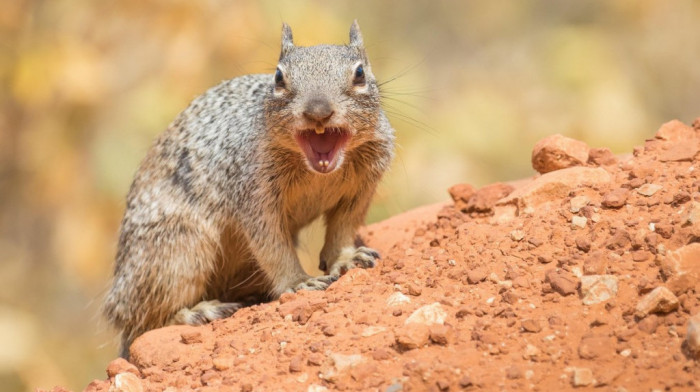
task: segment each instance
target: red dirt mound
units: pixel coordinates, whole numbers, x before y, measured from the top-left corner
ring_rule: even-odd
[[[556,135],[539,142],[533,152],[533,165],[543,174],[519,183],[490,185],[477,190],[465,184],[449,189],[455,203],[425,207],[368,227],[363,233],[367,243],[383,252],[384,259],[375,269],[350,271],[324,292],[302,292],[283,296],[279,301],[240,310],[233,317],[200,327],[175,326],[152,331],[137,339],[132,348],[132,364],[117,359],[108,366],[108,379],[93,381],[86,390],[104,391],[114,387],[129,391],[152,390],[313,391],[336,390],[422,391],[473,390],[559,390],[600,387],[614,391],[693,390],[700,388],[700,369],[695,355],[700,351],[700,213],[700,120],[691,127],[675,121],[666,124],[630,156],[616,157],[606,149],[590,149],[585,144]]]

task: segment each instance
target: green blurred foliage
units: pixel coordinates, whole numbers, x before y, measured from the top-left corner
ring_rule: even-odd
[[[274,71],[282,20],[292,25],[297,44],[343,43],[353,18],[359,19],[375,74],[382,80],[385,106],[396,129],[399,143],[396,162],[380,187],[368,220],[375,221],[425,203],[445,200],[447,186],[461,181],[479,185],[531,175],[530,147],[545,134],[560,133],[623,153],[650,136],[661,123],[674,117],[688,123],[700,114],[700,7],[696,1],[613,0],[607,1],[359,1],[140,1],[16,0],[3,3],[0,19],[0,348],[0,390],[18,390],[59,384],[81,390],[91,379],[104,377],[103,368],[116,352],[115,336],[98,314],[99,303],[109,280],[119,221],[132,175],[152,140],[194,97],[221,80],[248,73]],[[316,238],[323,232],[317,226],[309,236]]]

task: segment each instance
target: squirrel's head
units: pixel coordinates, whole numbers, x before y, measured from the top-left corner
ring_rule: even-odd
[[[320,45],[308,47],[294,46],[291,29],[287,24],[283,24],[281,56],[272,81],[273,86],[266,103],[266,116],[278,142],[303,154],[308,165],[314,171],[320,173],[330,173],[341,165],[347,152],[373,138],[380,111],[379,90],[366,55],[359,26],[355,20],[350,29],[350,43],[346,45]]]

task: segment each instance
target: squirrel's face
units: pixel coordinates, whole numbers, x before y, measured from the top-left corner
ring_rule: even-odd
[[[380,109],[379,91],[363,48],[359,28],[354,24],[351,30],[351,44],[346,46],[322,45],[307,47],[296,47],[291,42],[291,31],[285,26],[283,37],[283,47],[279,63],[272,80],[273,86],[266,105],[268,117],[272,119],[271,127],[280,143],[301,153],[310,170],[320,173],[329,173],[340,167],[348,151],[373,138]]]

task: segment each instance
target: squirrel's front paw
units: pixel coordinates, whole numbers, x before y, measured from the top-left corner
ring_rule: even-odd
[[[329,274],[329,276],[333,276],[338,277],[346,273],[349,269],[358,268],[370,268],[376,266],[376,260],[380,258],[379,253],[373,249],[362,246],[357,248],[343,251],[338,259],[331,267]]]

